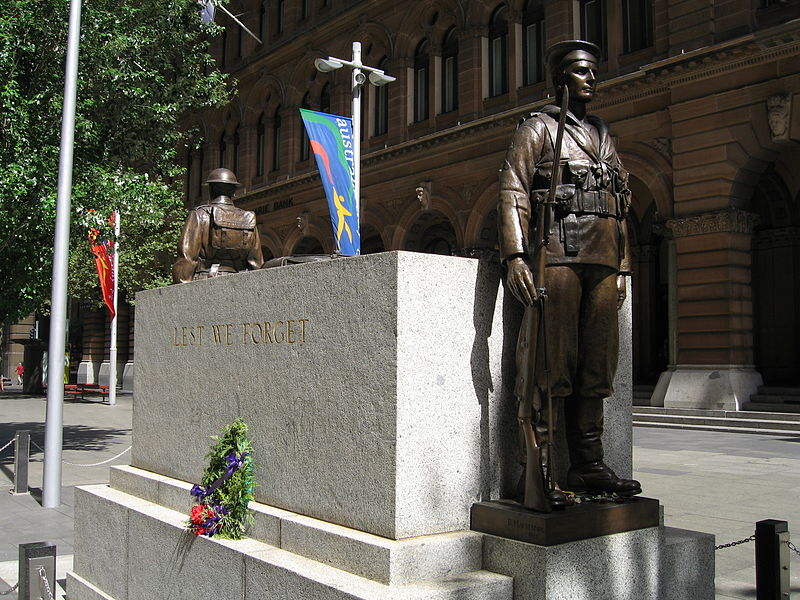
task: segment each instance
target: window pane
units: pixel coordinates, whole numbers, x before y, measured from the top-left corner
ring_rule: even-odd
[[[427,107],[428,85],[427,76],[427,67],[418,67],[415,72],[415,121],[421,121],[427,118],[428,114]]]
[[[541,28],[541,21],[536,22],[525,26],[525,67],[524,82],[526,85],[542,81],[543,77],[543,60]]]
[[[457,88],[456,69],[456,56],[449,56],[444,59],[443,70],[444,85],[443,86],[443,112],[449,112],[456,109]]]

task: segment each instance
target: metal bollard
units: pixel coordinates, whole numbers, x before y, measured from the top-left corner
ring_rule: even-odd
[[[28,476],[30,452],[30,431],[24,430],[18,430],[15,435],[14,479],[13,494],[28,494]]]
[[[35,542],[19,545],[19,579],[18,596],[19,600],[50,600],[56,596],[56,545],[46,542]]]
[[[769,519],[756,522],[755,539],[756,595],[757,600],[789,600],[789,583],[790,579],[789,562],[789,539],[788,522],[779,520]]]

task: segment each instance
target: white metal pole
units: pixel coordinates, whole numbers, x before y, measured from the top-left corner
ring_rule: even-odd
[[[67,280],[72,180],[76,94],[81,8],[81,0],[71,0],[62,118],[53,260],[51,304],[51,323],[49,340],[48,373],[59,375],[49,377],[46,416],[43,488],[43,507],[55,508],[61,505],[63,426],[63,399],[64,389],[61,373],[63,373],[66,329]]]
[[[362,83],[358,80],[364,77],[362,70],[359,68],[362,64],[361,59],[361,42],[353,42],[353,62],[355,66],[352,70],[352,109],[353,139],[354,171],[355,213],[360,225],[360,168],[361,106],[361,93]]]
[[[116,402],[117,364],[117,336],[118,314],[118,277],[119,255],[120,215],[120,211],[114,210],[114,231],[115,237],[112,272],[113,272],[113,299],[114,317],[112,318],[110,335],[109,370],[109,405],[114,406]]]

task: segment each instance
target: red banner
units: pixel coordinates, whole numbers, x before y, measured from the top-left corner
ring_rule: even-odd
[[[114,303],[114,295],[113,266],[111,257],[107,253],[105,244],[96,245],[92,244],[91,249],[95,257],[95,261],[102,293],[104,301],[108,308],[112,319],[115,317]]]

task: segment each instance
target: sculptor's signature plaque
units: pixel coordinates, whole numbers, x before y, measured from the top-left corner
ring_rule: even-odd
[[[309,325],[310,319],[288,319],[284,320],[202,325],[173,327],[172,345],[177,347],[196,346],[221,346],[271,344],[305,344]]]

